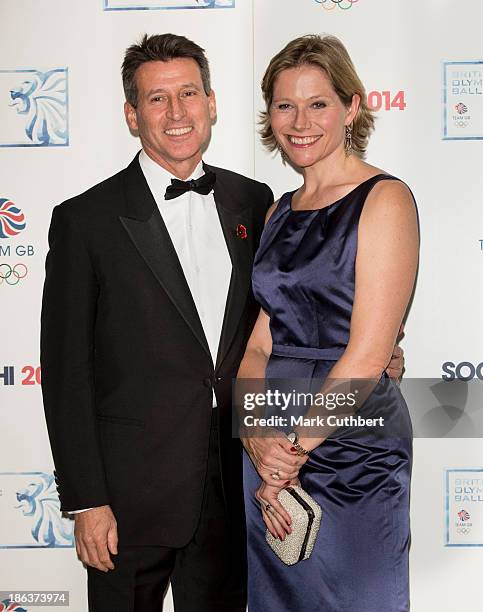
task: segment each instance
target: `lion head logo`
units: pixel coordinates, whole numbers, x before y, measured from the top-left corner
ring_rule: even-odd
[[[233,5],[234,0],[196,0],[197,4],[204,8],[211,8],[228,7],[232,7]]]
[[[17,508],[21,510],[24,516],[33,518],[31,533],[34,539],[39,545],[47,547],[72,546],[73,540],[72,521],[61,519],[60,506],[53,475],[49,474],[40,474],[38,480],[31,482],[23,489],[16,493],[18,504]]]
[[[27,136],[34,144],[43,145],[67,144],[68,133],[67,128],[67,78],[65,69],[56,69],[43,73],[37,71],[29,74],[29,78],[10,90],[11,107],[15,108],[18,114],[25,115],[25,131]]]

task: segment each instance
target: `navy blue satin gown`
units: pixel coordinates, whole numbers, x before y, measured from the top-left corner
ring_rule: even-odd
[[[408,553],[410,536],[409,503],[412,454],[412,429],[407,407],[396,385],[388,383],[383,390],[383,412],[386,418],[396,420],[401,437],[384,438],[377,436],[351,439],[336,432],[314,451],[300,473],[301,484],[320,504],[323,514],[319,535],[311,558],[289,567],[283,564],[268,547],[259,505],[254,496],[261,481],[246,452],[244,458],[244,479],[248,542],[249,582],[249,612],[403,612],[409,609]],[[273,346],[266,373],[266,378],[287,378],[324,379],[347,345],[354,294],[358,222],[368,193],[378,181],[395,178],[381,174],[364,182],[343,198],[321,209],[295,212],[291,206],[292,193],[286,193],[266,225],[255,260],[253,276],[253,286],[256,298],[269,315]]]

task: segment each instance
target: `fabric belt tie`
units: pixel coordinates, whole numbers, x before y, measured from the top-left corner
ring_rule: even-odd
[[[292,346],[294,345],[280,345],[276,344],[272,346],[272,354],[277,356],[306,359],[336,361],[341,357],[345,350],[345,347],[319,348]]]

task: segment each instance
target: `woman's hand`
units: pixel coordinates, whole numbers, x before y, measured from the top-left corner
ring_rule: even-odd
[[[400,384],[405,365],[404,350],[400,347],[398,343],[403,339],[404,335],[404,323],[402,323],[400,327],[394,348],[392,353],[391,360],[386,369],[387,374],[394,379],[397,384]]]
[[[290,516],[279,501],[278,495],[282,487],[276,486],[272,486],[262,483],[254,496],[261,503],[262,516],[266,526],[270,533],[277,539],[284,540],[287,534],[291,533],[291,520]],[[294,479],[288,484],[299,484],[298,479]]]
[[[295,450],[291,451],[292,446],[290,441],[282,434],[274,430],[274,437],[254,437],[244,438],[242,441],[258,473],[264,482],[268,485],[279,488],[298,476],[299,471],[302,466],[307,460],[309,456],[299,456]]]

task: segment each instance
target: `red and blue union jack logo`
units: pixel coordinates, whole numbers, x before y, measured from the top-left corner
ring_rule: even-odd
[[[28,610],[20,605],[15,603],[10,603],[10,599],[6,599],[0,602],[0,612],[28,612]]]
[[[460,521],[464,522],[470,520],[470,516],[468,512],[466,510],[462,509],[457,513],[460,520]]]
[[[26,226],[24,214],[10,199],[0,198],[0,238],[7,238],[15,236],[21,232]]]
[[[467,106],[461,102],[455,105],[455,109],[457,112],[457,113],[461,115],[466,113],[468,110]]]

